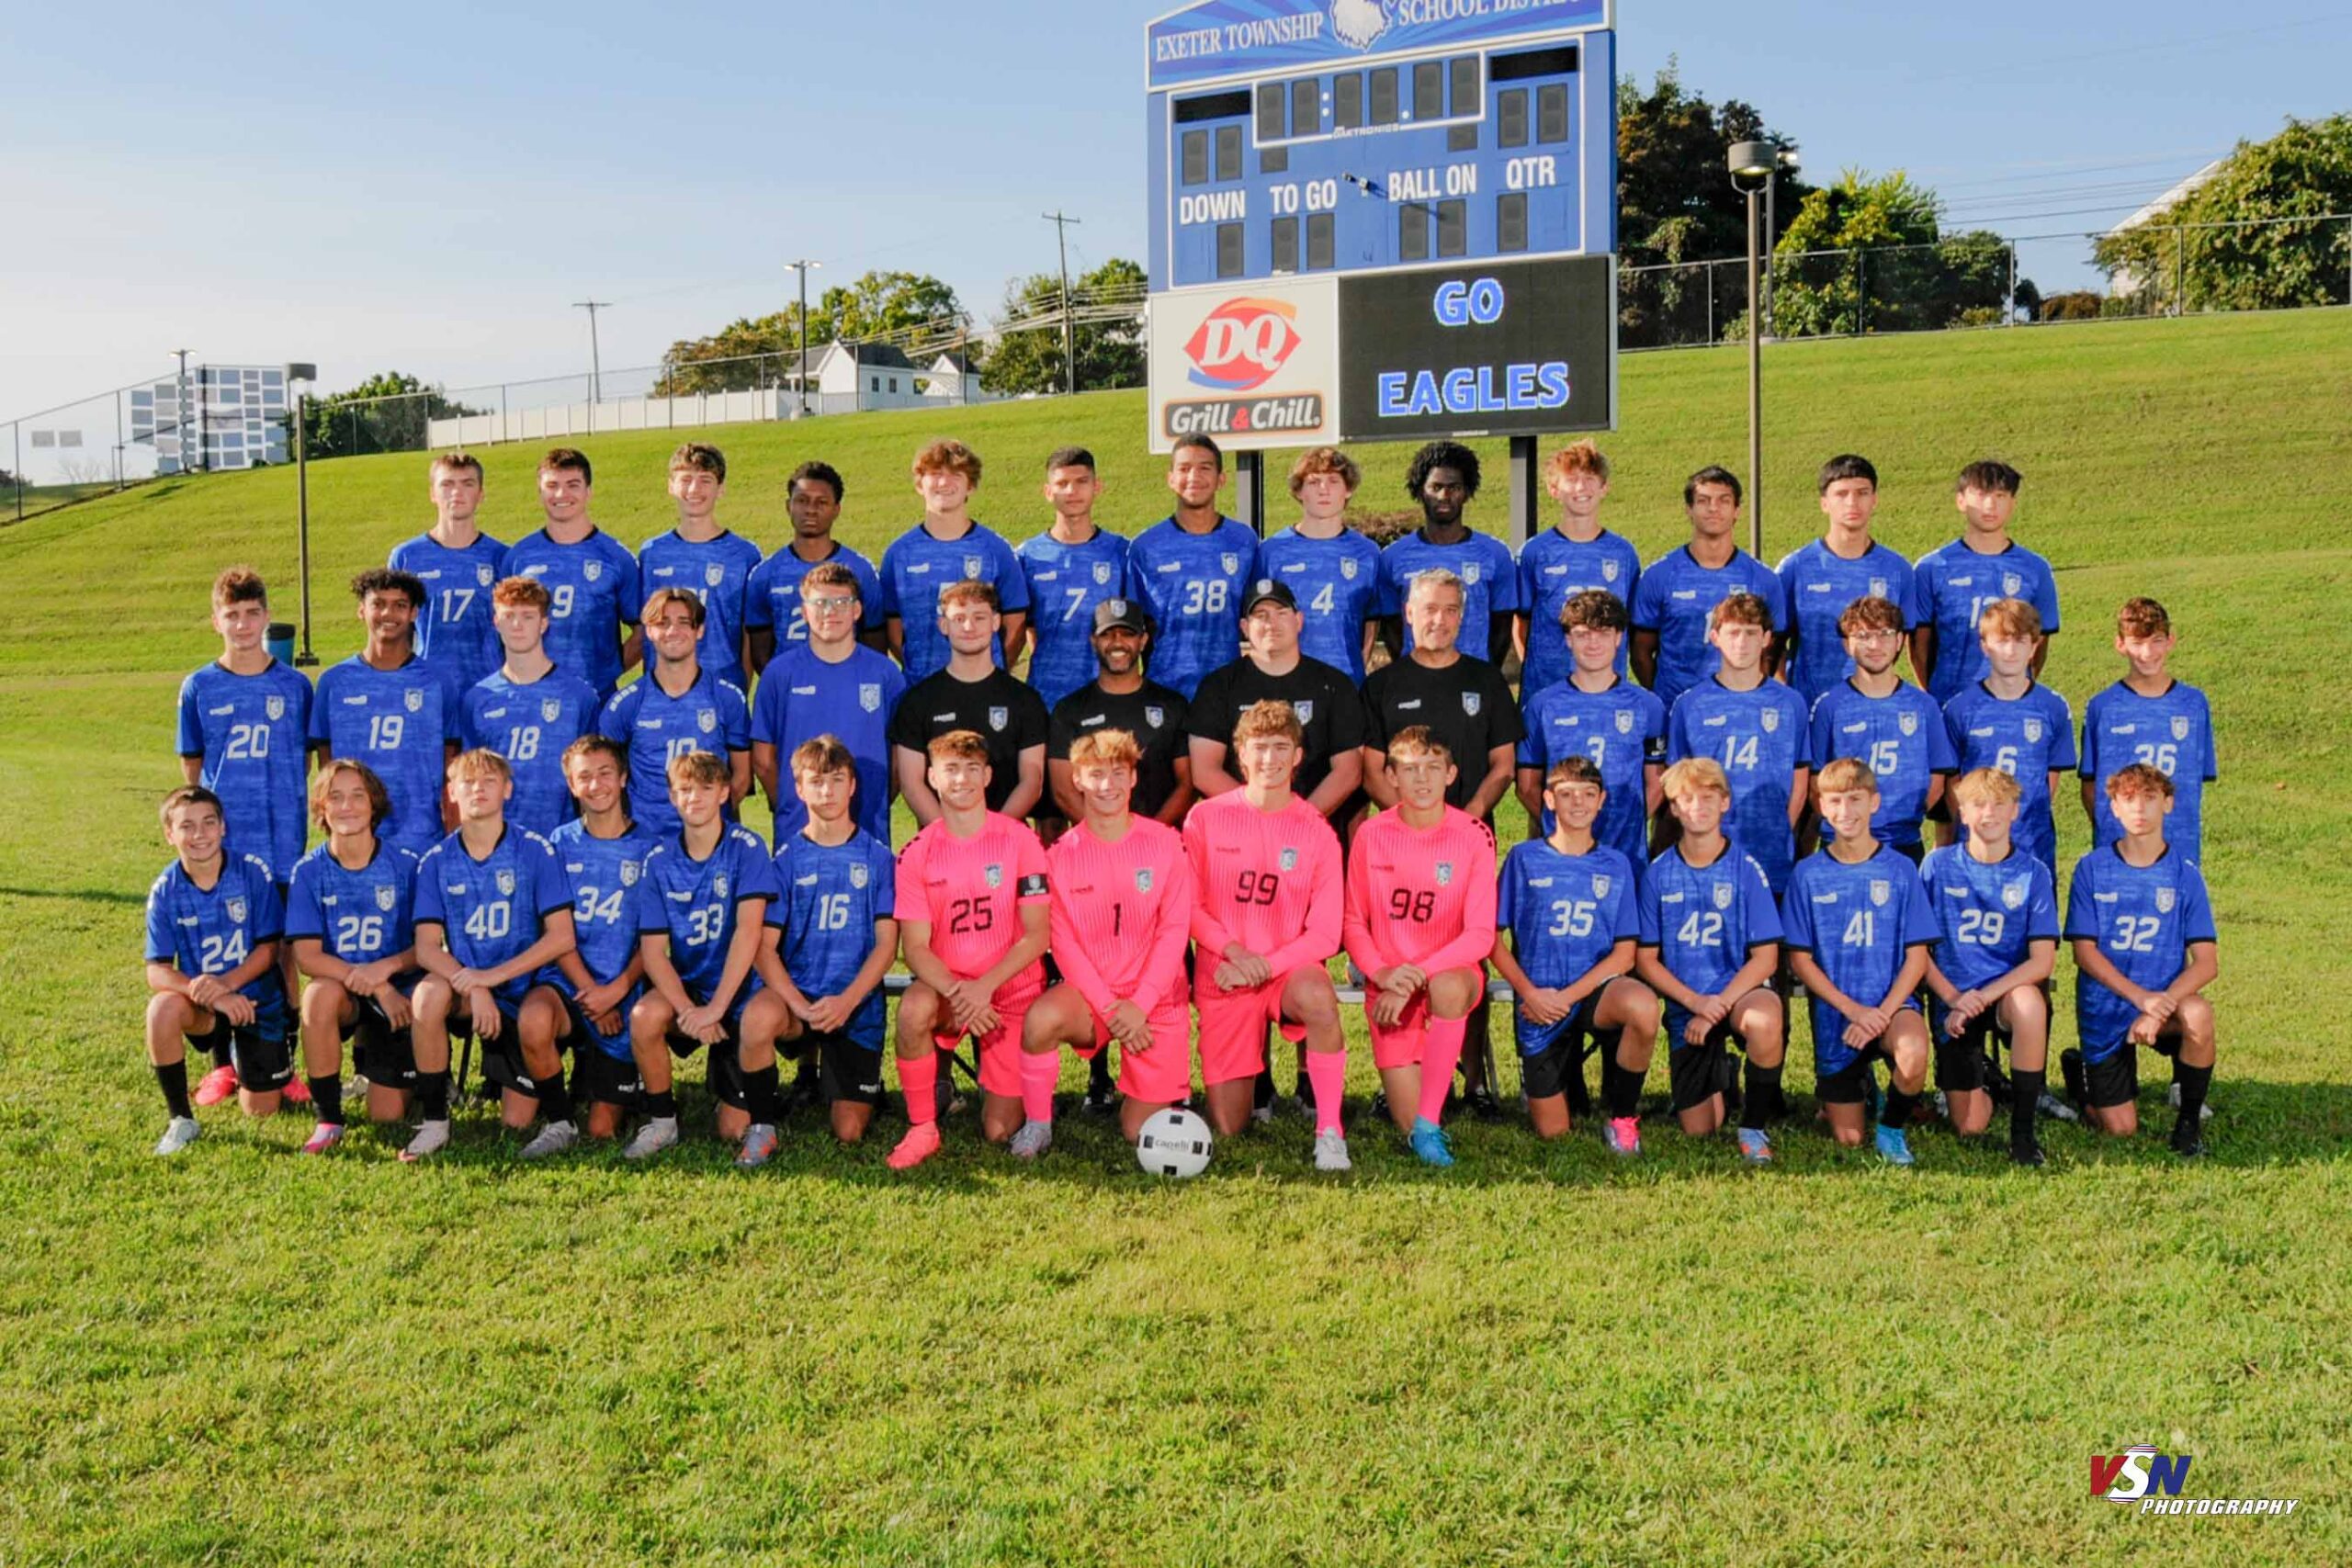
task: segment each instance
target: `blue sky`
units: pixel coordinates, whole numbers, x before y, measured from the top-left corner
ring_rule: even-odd
[[[937,273],[978,311],[994,307],[1010,277],[1054,265],[1052,208],[1073,213],[1072,267],[1143,252],[1141,25],[1168,6],[1146,0],[729,4],[522,7],[411,2],[396,6],[50,6],[12,16],[0,137],[10,241],[0,254],[0,418],[167,370],[172,348],[221,362],[315,358],[329,389],[390,367],[458,386],[585,368],[585,298],[615,301],[602,320],[605,366],[648,365],[673,340],[778,307],[793,287],[783,258],[820,258],[819,285],[880,266]],[[1645,79],[1673,55],[1695,89],[1751,101],[1804,147],[1808,173],[1903,167],[1946,195],[1957,223],[2025,234],[2101,227],[2240,139],[2347,107],[2352,10],[2307,0],[2248,0],[2229,9],[2145,0],[2121,28],[2115,6],[2061,4],[2023,10],[1814,1],[1768,9],[1714,0],[1628,4],[1619,7],[1622,69]],[[2026,271],[2079,282],[2078,244],[2030,247]]]

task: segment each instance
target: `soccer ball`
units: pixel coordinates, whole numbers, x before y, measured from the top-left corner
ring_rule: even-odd
[[[1145,1122],[1135,1145],[1138,1163],[1145,1171],[1160,1176],[1187,1179],[1199,1175],[1209,1164],[1213,1142],[1211,1129],[1201,1116],[1181,1106],[1160,1110]]]

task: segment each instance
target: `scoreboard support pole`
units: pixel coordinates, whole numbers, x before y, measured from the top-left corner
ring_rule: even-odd
[[[1235,503],[1237,518],[1250,526],[1261,539],[1266,534],[1263,454],[1256,449],[1235,453]]]
[[[1543,494],[1538,469],[1538,437],[1531,434],[1514,434],[1509,438],[1509,490],[1510,534],[1515,547],[1524,547],[1541,529],[1539,512]]]

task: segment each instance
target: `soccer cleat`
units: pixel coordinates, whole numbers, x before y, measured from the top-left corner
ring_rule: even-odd
[[[1250,1119],[1254,1123],[1264,1124],[1271,1123],[1272,1117],[1272,1107],[1269,1104],[1254,1106],[1250,1113]]]
[[[2080,1112],[2072,1105],[2044,1089],[2038,1100],[2038,1113],[2040,1117],[2073,1123],[2080,1122]]]
[[[439,1154],[450,1143],[452,1123],[444,1119],[421,1121],[417,1133],[397,1156],[404,1163],[417,1163]]]
[[[772,1124],[755,1123],[747,1130],[734,1163],[738,1169],[749,1170],[762,1168],[775,1156],[780,1142],[777,1131]]]
[[[1489,1088],[1482,1087],[1464,1096],[1464,1101],[1469,1113],[1481,1122],[1496,1124],[1507,1120],[1507,1113],[1497,1097]]]
[[[1417,1119],[1408,1136],[1408,1144],[1414,1153],[1424,1164],[1440,1168],[1450,1168],[1455,1163],[1446,1134],[1440,1125],[1422,1119]],[[1323,1141],[1318,1137],[1317,1145],[1318,1163]]]
[[[525,1160],[537,1160],[569,1150],[578,1142],[579,1133],[572,1121],[549,1122],[521,1149],[519,1157]]]
[[[311,1104],[312,1098],[305,1079],[298,1073],[288,1080],[280,1092],[287,1103],[299,1106]]]
[[[1611,1118],[1603,1124],[1604,1142],[1610,1150],[1622,1157],[1630,1158],[1639,1156],[1641,1150],[1638,1121],[1635,1117]]]
[[[885,1161],[888,1168],[894,1170],[910,1170],[924,1162],[940,1149],[942,1141],[936,1122],[912,1125]]]
[[[1737,1132],[1737,1142],[1742,1156],[1747,1163],[1755,1166],[1768,1165],[1776,1158],[1769,1136],[1764,1130],[1754,1128],[1739,1128]]]
[[[2046,1163],[2046,1156],[2038,1140],[2021,1145],[2013,1144],[2010,1150],[2010,1158],[2014,1164],[2026,1168],[2042,1168]]]
[[[1294,1095],[1285,1100],[1278,1100],[1277,1103],[1297,1119],[1312,1123],[1317,1120],[1317,1111],[1312,1096],[1311,1087],[1303,1079],[1295,1088]]]
[[[2170,1109],[2177,1111],[2180,1105],[2180,1087],[2177,1082],[2169,1086],[2167,1093],[2167,1102]],[[2200,1125],[2211,1119],[2213,1113],[2212,1108],[2210,1102],[2200,1104]]]
[[[681,1136],[677,1119],[673,1117],[657,1117],[647,1121],[622,1152],[625,1159],[634,1162],[644,1162],[678,1145]]]
[[[1938,1089],[1933,1096],[1933,1111],[1935,1118],[1949,1121],[1950,1117],[1948,1099],[1945,1090]]]
[[[201,1136],[201,1125],[193,1117],[173,1117],[168,1122],[166,1131],[152,1151],[158,1156],[177,1156]]]
[[[1026,1121],[1012,1136],[1009,1145],[1011,1155],[1024,1160],[1033,1160],[1051,1147],[1053,1129],[1050,1122]]]
[[[233,1097],[239,1089],[240,1084],[234,1066],[222,1064],[212,1068],[202,1076],[194,1097],[194,1104],[200,1108],[217,1105]]]
[[[780,1109],[786,1113],[821,1103],[822,1094],[819,1073],[805,1067],[797,1073],[785,1093]]]
[[[1887,1163],[1899,1167],[1908,1168],[1916,1163],[1914,1156],[1908,1146],[1906,1134],[1904,1129],[1881,1123],[1876,1129],[1875,1141],[1877,1151]]]
[[[2062,1052],[2060,1061],[2066,1099],[2077,1111],[2086,1111],[2088,1097],[2086,1066],[2080,1051],[2075,1048],[2067,1048]]]
[[[1111,1116],[1117,1111],[1119,1103],[1117,1092],[1114,1086],[1106,1082],[1102,1084],[1090,1084],[1080,1108],[1082,1114],[1092,1117]]]
[[[1339,1131],[1317,1132],[1314,1147],[1314,1163],[1317,1170],[1330,1172],[1345,1172],[1352,1168],[1344,1134]]]
[[[322,1155],[334,1148],[345,1138],[345,1126],[339,1123],[320,1122],[316,1125],[311,1134],[301,1146],[300,1152],[307,1155]]]
[[[1376,1122],[1389,1120],[1389,1102],[1385,1089],[1375,1089],[1367,1106],[1366,1114],[1369,1120]]]
[[[2199,1131],[2177,1126],[2168,1141],[2172,1151],[2184,1159],[2198,1159],[2207,1156],[2208,1151]]]

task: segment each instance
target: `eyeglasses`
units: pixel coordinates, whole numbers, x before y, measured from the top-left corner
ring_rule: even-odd
[[[808,609],[819,612],[831,612],[846,610],[855,605],[857,601],[850,596],[824,596],[811,599],[807,602]]]

